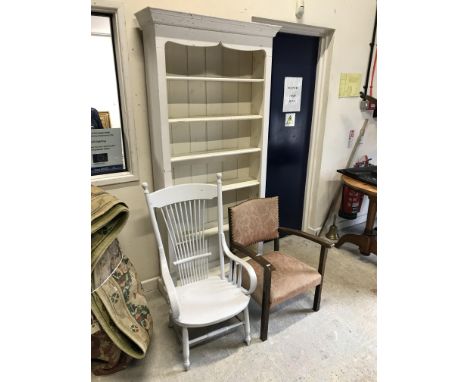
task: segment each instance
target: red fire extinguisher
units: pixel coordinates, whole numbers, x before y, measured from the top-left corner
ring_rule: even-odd
[[[346,219],[351,220],[356,219],[357,215],[361,208],[364,194],[360,192],[354,190],[347,186],[348,185],[343,184],[342,189],[342,195],[341,204],[339,212],[339,216]],[[369,159],[366,154],[361,159],[361,160],[355,163],[354,167],[364,167],[369,166],[370,157]]]

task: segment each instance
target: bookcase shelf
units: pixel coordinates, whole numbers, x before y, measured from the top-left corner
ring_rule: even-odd
[[[255,78],[233,77],[212,77],[194,76],[172,75],[166,75],[166,79],[170,81],[195,81],[218,82],[241,82],[256,83],[260,83],[264,82],[264,78]]]
[[[251,178],[242,179],[236,178],[235,179],[231,179],[223,181],[223,188],[222,186],[223,191],[228,191],[246,188],[259,186],[261,182],[257,179]],[[212,183],[215,184],[215,182]]]
[[[230,121],[237,121],[252,120],[261,119],[264,117],[261,115],[228,115],[226,116],[203,116],[197,117],[175,118],[169,118],[169,123],[172,124],[179,123],[202,122]]]
[[[201,153],[197,153],[186,155],[175,156],[171,157],[171,163],[180,162],[194,160],[212,158],[229,156],[247,154],[258,152],[262,150],[259,148],[244,148],[246,149],[226,150],[217,150],[209,151]]]

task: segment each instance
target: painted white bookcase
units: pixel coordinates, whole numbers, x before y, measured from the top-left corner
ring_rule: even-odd
[[[223,19],[151,8],[145,8],[136,14],[143,36],[154,185],[155,190],[182,183],[216,183],[216,173],[223,173],[223,189],[224,215],[227,220],[227,208],[249,198],[265,196],[266,161],[268,138],[272,40],[281,27],[272,25]],[[206,232],[206,236],[213,235],[213,252],[217,252],[216,247],[217,220],[215,204],[208,212],[207,221],[212,223]],[[227,230],[228,225],[226,220],[223,228]]]

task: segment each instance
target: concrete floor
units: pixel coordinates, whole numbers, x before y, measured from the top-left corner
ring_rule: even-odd
[[[106,377],[92,377],[92,382],[105,381],[145,382],[154,381],[336,381],[375,381],[377,377],[376,352],[376,310],[377,294],[376,287],[377,262],[375,254],[364,258],[353,245],[345,244],[339,249],[334,248],[329,251],[323,288],[320,312],[312,312],[313,292],[302,295],[275,308],[270,315],[269,340],[263,343],[259,338],[261,308],[252,300],[250,304],[250,317],[253,343],[247,347],[243,342],[243,330],[238,328],[224,336],[192,348],[190,353],[191,369],[187,372],[183,371],[182,355],[177,338],[173,330],[167,327],[168,308],[163,298],[155,292],[147,298],[155,322],[152,343],[145,359],[133,363],[128,369]],[[320,247],[306,240],[292,236],[281,239],[281,250],[308,262],[317,268]]]

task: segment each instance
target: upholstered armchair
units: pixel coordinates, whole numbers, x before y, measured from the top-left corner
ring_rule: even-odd
[[[260,337],[264,342],[267,338],[270,309],[315,287],[313,310],[319,311],[327,253],[332,244],[323,239],[298,230],[283,227],[279,227],[278,197],[266,198],[249,200],[228,209],[230,244],[231,251],[240,253],[250,257],[254,261],[250,261],[257,277],[257,286],[252,295],[253,299],[262,307],[261,326],[261,333]],[[296,235],[321,245],[320,258],[317,270],[301,261],[280,251],[279,238],[281,234]],[[263,255],[258,255],[248,246],[269,240],[274,240],[274,251]],[[247,274],[242,278],[243,286],[249,288]]]

